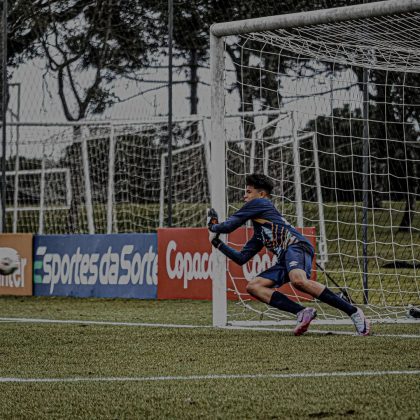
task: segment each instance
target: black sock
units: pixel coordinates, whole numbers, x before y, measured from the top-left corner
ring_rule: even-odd
[[[291,300],[283,294],[277,291],[275,291],[272,295],[270,300],[269,305],[281,310],[295,314],[299,312],[304,309],[304,307],[297,303]]]
[[[356,312],[357,308],[352,305],[334,293],[329,289],[325,288],[323,292],[319,295],[318,299],[327,304],[344,312],[350,316]]]

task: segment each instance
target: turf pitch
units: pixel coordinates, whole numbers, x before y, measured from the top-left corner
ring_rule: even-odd
[[[325,418],[390,418],[407,419],[420,418],[420,324],[398,325],[373,325],[374,335],[370,337],[359,337],[349,334],[337,334],[346,327],[312,326],[314,331],[301,337],[294,337],[289,326],[280,331],[228,330],[211,328],[211,303],[202,301],[147,301],[114,299],[30,298],[0,297],[0,419],[67,418],[174,418],[302,419]]]

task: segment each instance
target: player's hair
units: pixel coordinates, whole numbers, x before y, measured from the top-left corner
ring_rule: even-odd
[[[266,176],[267,175],[254,173],[246,176],[246,185],[254,187],[254,188],[259,190],[263,190],[269,194],[270,196],[274,187],[273,182]]]

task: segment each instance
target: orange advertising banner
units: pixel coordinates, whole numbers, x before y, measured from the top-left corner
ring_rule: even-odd
[[[158,299],[195,299],[212,300],[212,290],[211,275],[214,256],[217,251],[211,245],[208,240],[208,228],[163,228],[158,230],[158,290],[157,295]],[[275,261],[275,257],[267,251],[263,250],[245,265],[240,266],[228,260],[227,286],[228,290],[238,289],[239,293],[245,293],[247,283],[259,273],[271,267]],[[236,249],[240,249],[247,240],[252,237],[252,228],[240,228],[228,236],[228,244]],[[287,283],[279,289],[279,290],[295,299],[313,300],[311,296],[296,291]],[[315,227],[300,229],[315,247]],[[228,298],[233,300],[238,299],[234,292],[228,292]],[[313,264],[312,280],[316,280],[315,258]]]
[[[33,289],[33,234],[0,234],[0,258],[1,256],[2,249],[9,248],[16,251],[19,256],[19,267],[13,274],[5,276],[0,275],[0,295],[8,295],[31,296]]]

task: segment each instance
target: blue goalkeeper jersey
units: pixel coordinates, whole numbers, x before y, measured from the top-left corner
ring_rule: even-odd
[[[306,251],[313,255],[314,251],[313,246],[305,236],[299,232],[286,220],[269,199],[261,198],[257,198],[248,202],[224,222],[211,226],[210,231],[217,233],[230,233],[246,223],[249,219],[253,223],[254,235],[245,245],[241,251],[237,251],[223,243],[217,248],[221,251],[228,257],[237,263],[241,265],[245,263],[260,251],[264,246],[277,256],[278,261],[282,258],[285,252],[290,245],[300,244]]]

